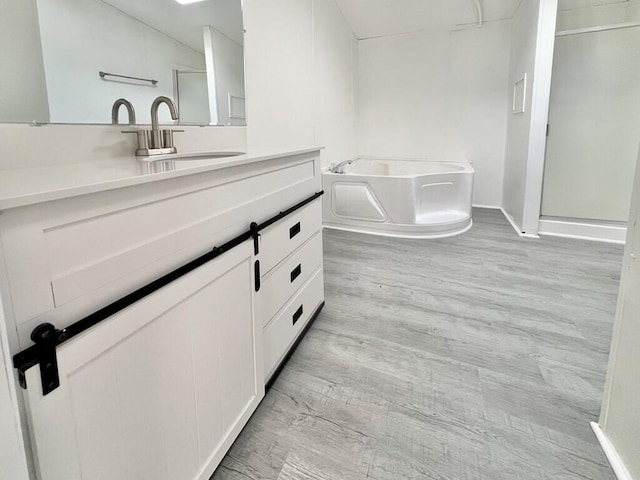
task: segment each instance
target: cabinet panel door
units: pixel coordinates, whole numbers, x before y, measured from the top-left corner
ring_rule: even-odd
[[[58,348],[61,386],[46,396],[42,396],[38,366],[27,371],[28,388],[26,396],[40,480],[95,480],[110,479],[143,480],[208,479],[264,395],[261,327],[254,316],[252,252],[250,241],[194,271]]]

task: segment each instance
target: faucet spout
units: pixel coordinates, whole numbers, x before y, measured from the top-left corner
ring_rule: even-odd
[[[346,165],[353,163],[356,159],[349,159],[351,160],[346,160],[335,165],[332,165],[329,170],[331,173],[344,174],[345,174],[345,169]]]
[[[129,125],[135,125],[136,121],[135,110],[131,102],[123,98],[120,98],[113,103],[112,110],[112,124],[115,125],[119,124],[118,115],[120,107],[123,106],[125,107],[128,113],[128,121]]]
[[[173,101],[169,98],[165,96],[158,96],[153,102],[151,108],[151,119],[152,123],[151,138],[151,148],[154,149],[163,148],[162,136],[159,127],[158,112],[159,106],[163,103],[167,105],[170,111],[171,117],[174,120],[178,120],[179,116],[178,115],[177,109]]]
[[[173,101],[169,98],[165,96],[158,96],[153,102],[151,107],[151,111],[152,131],[159,131],[159,127],[158,112],[159,106],[163,103],[167,105],[170,111],[171,117],[174,120],[178,120],[179,116],[178,115],[177,109]]]

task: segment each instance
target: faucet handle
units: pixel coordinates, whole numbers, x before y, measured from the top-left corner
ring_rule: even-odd
[[[183,133],[185,130],[173,129],[162,129],[162,148],[175,148],[173,133]]]
[[[141,151],[149,151],[149,138],[148,131],[144,129],[140,129],[138,130],[122,130],[121,133],[132,134],[136,134],[137,136],[138,147],[137,154]]]

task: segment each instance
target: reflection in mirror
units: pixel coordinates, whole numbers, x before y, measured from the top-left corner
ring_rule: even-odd
[[[179,110],[181,125],[245,125],[243,39],[241,0],[203,0],[185,5],[173,0],[2,0],[9,3],[5,15],[0,16],[0,122],[33,122],[110,124],[113,101],[123,97],[134,104],[138,124],[150,124],[150,107],[154,98],[163,95],[173,98]],[[160,109],[161,123],[173,123],[167,109]],[[127,124],[126,109],[121,108],[119,122]]]

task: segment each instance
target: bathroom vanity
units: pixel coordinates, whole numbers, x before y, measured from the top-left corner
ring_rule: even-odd
[[[173,169],[151,175],[132,175],[132,165],[102,165],[16,171],[0,180],[6,183],[0,203],[0,286],[11,351],[21,371],[22,391],[36,469],[41,480],[100,478],[208,479],[265,394],[265,385],[323,304],[320,159],[318,147],[286,151],[251,151],[237,157],[173,161]]]

